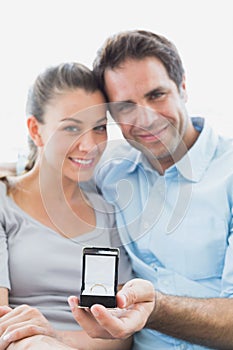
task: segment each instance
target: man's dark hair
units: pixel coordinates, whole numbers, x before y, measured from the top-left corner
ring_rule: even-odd
[[[97,52],[97,56],[93,64],[93,70],[96,76],[102,90],[105,94],[104,74],[107,68],[113,69],[118,67],[128,59],[132,59],[141,60],[147,57],[155,57],[161,61],[165,68],[171,80],[174,81],[179,90],[184,73],[184,70],[181,59],[176,48],[173,43],[172,43],[164,37],[149,31],[139,30],[134,30],[132,31],[127,31],[118,33],[108,38],[103,45]]]

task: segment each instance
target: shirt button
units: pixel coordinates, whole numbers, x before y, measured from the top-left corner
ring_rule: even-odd
[[[150,266],[154,269],[156,268],[156,264],[157,263],[153,262],[149,264],[151,265]]]
[[[180,349],[183,350],[187,350],[188,348],[186,344],[181,344]]]

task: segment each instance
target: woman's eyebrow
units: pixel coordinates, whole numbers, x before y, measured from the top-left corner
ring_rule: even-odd
[[[69,117],[70,118],[65,118],[61,120],[61,122],[70,121],[75,122],[79,124],[81,124],[84,122],[81,120],[79,120],[75,118]],[[96,121],[96,125],[98,123],[105,122],[107,119],[107,117],[103,117]]]
[[[70,117],[71,118],[67,118],[61,119],[61,122],[70,121],[75,122],[80,124],[81,123],[83,122],[80,120],[78,120],[74,118]]]
[[[96,125],[97,123],[106,122],[107,121],[107,117],[106,116],[96,121]]]

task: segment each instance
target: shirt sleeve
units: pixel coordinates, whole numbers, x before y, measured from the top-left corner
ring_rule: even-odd
[[[220,296],[222,297],[226,297],[231,298],[233,297],[233,207],[231,210],[231,220],[229,226],[229,234],[227,247],[226,251],[225,260],[222,277],[222,291]]]
[[[8,266],[8,252],[6,231],[4,221],[4,209],[3,207],[4,199],[3,197],[5,196],[2,191],[2,187],[1,185],[0,198],[0,226],[0,287],[4,287],[10,289],[9,269]]]

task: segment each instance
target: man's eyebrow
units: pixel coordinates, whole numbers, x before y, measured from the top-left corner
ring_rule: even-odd
[[[163,89],[163,88],[159,86],[160,87],[155,88],[144,94],[144,97],[148,97],[152,94],[160,93]],[[117,105],[125,104],[129,103],[130,104],[134,104],[136,103],[132,100],[124,100],[122,101],[118,101],[113,103]]]
[[[128,104],[126,103],[130,104],[134,104],[136,103],[132,100],[127,100],[123,101],[118,101],[113,103],[117,106],[118,105]]]

